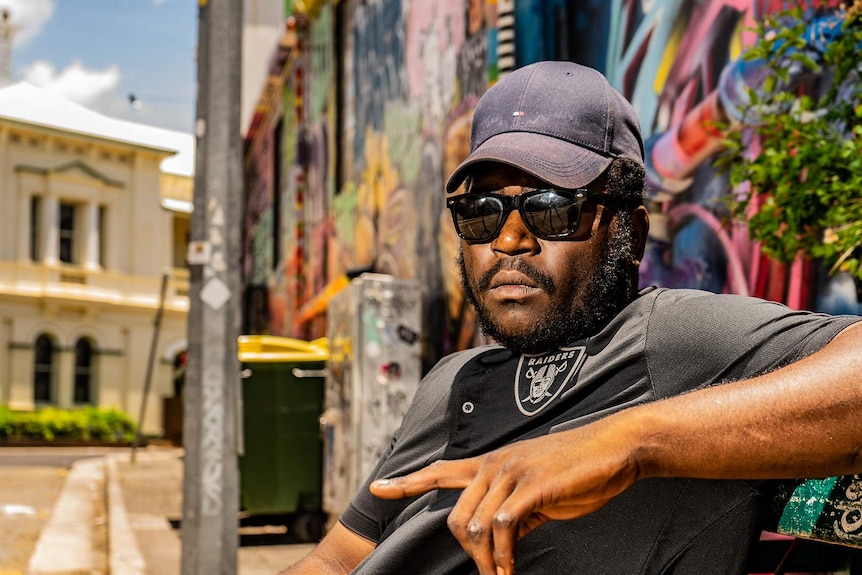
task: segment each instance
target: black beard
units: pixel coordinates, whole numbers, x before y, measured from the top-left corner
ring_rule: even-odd
[[[460,272],[462,287],[468,300],[476,309],[480,328],[484,334],[514,352],[532,354],[546,352],[598,333],[634,296],[632,277],[634,235],[631,226],[619,221],[611,229],[608,241],[600,259],[601,263],[586,283],[582,306],[577,308],[565,306],[559,303],[528,333],[507,334],[494,320],[489,312],[478,300],[468,281],[463,253],[459,252],[457,260]],[[491,278],[501,269],[515,269],[527,276],[551,295],[557,290],[552,279],[529,264],[520,257],[507,260],[501,260],[479,279],[477,290],[484,291],[488,286]]]

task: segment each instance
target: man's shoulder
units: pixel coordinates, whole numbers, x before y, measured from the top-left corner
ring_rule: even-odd
[[[698,300],[708,300],[728,294],[718,294],[704,290],[689,288],[674,288],[655,286],[649,286],[640,290],[635,301],[652,302],[660,302],[663,304],[668,304],[679,301]],[[733,297],[748,297],[746,296],[730,296]]]
[[[647,308],[651,311],[661,311],[672,310],[677,313],[689,310],[697,312],[707,311],[711,308],[720,308],[726,311],[740,310],[754,306],[766,306],[787,309],[784,304],[746,295],[734,294],[720,294],[704,290],[684,288],[652,287],[642,289],[632,303],[642,309]]]

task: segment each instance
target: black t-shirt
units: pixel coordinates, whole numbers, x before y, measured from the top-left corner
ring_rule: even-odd
[[[580,426],[627,407],[679,394],[697,388],[755,376],[793,362],[823,347],[841,330],[860,318],[793,311],[782,305],[749,298],[696,291],[645,289],[599,334],[545,354],[519,356],[499,346],[484,346],[443,358],[422,381],[410,409],[369,481],[413,472],[438,459],[456,459],[480,454],[511,442]],[[592,574],[742,574],[751,542],[757,539],[770,495],[770,483],[736,480],[650,479],[640,481],[597,512],[578,519],[546,523],[522,539],[516,546],[516,573]],[[365,484],[339,520],[348,528],[378,545],[354,572],[360,574],[443,574],[476,573],[475,566],[446,527],[446,518],[461,491],[436,491],[417,498],[389,501],[373,497]]]

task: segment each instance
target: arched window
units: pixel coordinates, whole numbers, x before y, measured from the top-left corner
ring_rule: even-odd
[[[34,394],[33,398],[35,404],[50,404],[55,402],[53,389],[55,358],[55,345],[53,339],[48,335],[42,334],[37,337],[34,348],[34,375],[33,384]]]
[[[74,383],[73,400],[75,404],[88,404],[93,403],[93,395],[92,391],[93,381],[93,370],[92,366],[93,352],[93,346],[90,340],[86,338],[81,338],[77,340],[75,347],[75,362]]]

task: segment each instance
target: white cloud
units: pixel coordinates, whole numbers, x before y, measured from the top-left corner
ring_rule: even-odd
[[[54,0],[0,0],[0,9],[8,9],[10,17],[10,21],[16,30],[13,45],[17,47],[25,44],[40,34],[44,24],[53,16],[54,6]]]
[[[38,61],[24,69],[21,79],[32,84],[59,94],[72,101],[108,116],[133,122],[153,125],[177,131],[190,132],[189,118],[193,116],[194,102],[179,104],[177,103],[149,102],[145,96],[139,102],[139,106],[133,107],[129,101],[129,95],[122,93],[118,90],[121,78],[120,70],[116,65],[100,70],[86,69],[78,60],[58,73],[54,65],[45,61]]]
[[[74,102],[87,106],[95,103],[116,89],[119,85],[121,78],[121,74],[118,66],[114,65],[102,70],[94,70],[85,68],[79,61],[75,61],[58,74],[54,65],[46,61],[38,61],[25,68],[22,74],[22,79],[32,84],[55,92]]]

